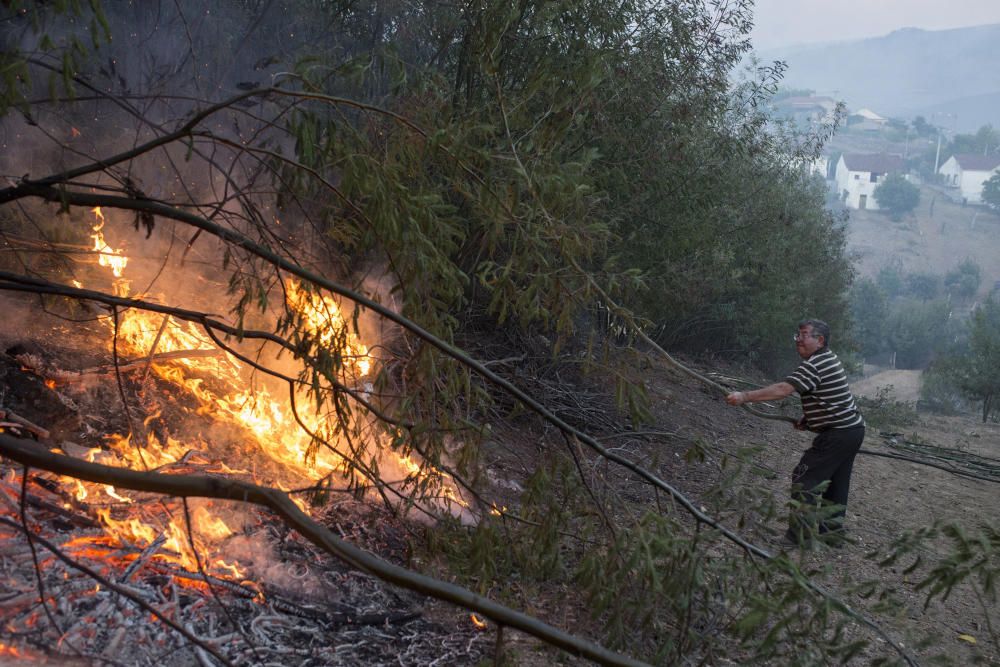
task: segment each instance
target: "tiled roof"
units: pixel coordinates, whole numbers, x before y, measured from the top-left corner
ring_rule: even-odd
[[[904,171],[904,162],[901,156],[881,153],[879,154],[843,154],[843,158],[846,166],[850,171],[867,172],[871,172],[880,174]]]
[[[1000,165],[1000,155],[961,154],[957,154],[953,156],[963,170],[980,171],[991,171]]]

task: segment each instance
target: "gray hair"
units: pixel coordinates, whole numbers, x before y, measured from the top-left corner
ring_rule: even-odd
[[[824,337],[824,347],[829,346],[831,338],[831,333],[830,326],[824,321],[816,319],[803,319],[798,324],[799,328],[810,326],[814,334]]]

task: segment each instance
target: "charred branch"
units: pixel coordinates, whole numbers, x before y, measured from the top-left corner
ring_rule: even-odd
[[[306,515],[285,493],[242,481],[212,476],[174,476],[116,468],[77,460],[43,450],[31,442],[0,434],[0,453],[24,465],[93,482],[111,484],[117,487],[181,497],[197,497],[239,501],[266,507],[319,548],[352,566],[398,586],[451,603],[483,615],[497,623],[515,628],[569,652],[606,665],[641,665],[645,664],[553,627],[535,618],[502,605],[462,587],[424,575],[385,561],[341,539]]]

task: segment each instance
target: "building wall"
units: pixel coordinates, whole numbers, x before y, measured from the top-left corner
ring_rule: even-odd
[[[951,157],[938,168],[938,173],[942,175],[946,186],[956,187],[958,186],[962,171],[954,157]]]
[[[865,196],[865,210],[879,210],[878,205],[874,197],[874,190],[885,177],[879,176],[877,182],[871,182],[871,172],[864,172],[850,171],[841,156],[836,169],[836,178],[838,193],[847,208],[860,209],[862,196]],[[845,200],[844,196],[845,190],[847,194]]]
[[[976,170],[963,170],[955,158],[951,156],[938,170],[944,179],[945,185],[958,188],[961,197],[969,203],[979,204],[982,200],[982,191],[984,183],[995,174],[997,170],[990,171]]]
[[[985,183],[995,172],[967,170],[969,171],[963,171],[959,180],[959,185],[962,197],[970,203],[978,204],[982,202],[982,191]]]

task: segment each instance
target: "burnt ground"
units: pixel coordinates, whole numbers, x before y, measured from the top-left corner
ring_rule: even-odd
[[[206,587],[200,573],[176,564],[171,544],[104,540],[97,514],[106,510],[118,521],[137,517],[155,527],[186,511],[177,500],[130,492],[130,503],[76,497],[73,484],[48,473],[32,470],[26,483],[28,520],[39,540],[32,547],[19,531],[22,467],[0,460],[0,523],[0,543],[0,663],[162,665],[219,664],[202,649],[194,648],[134,604],[106,589],[114,583],[179,624],[236,664],[377,665],[476,664],[488,644],[487,634],[476,629],[466,613],[451,609],[448,614],[428,613],[424,597],[388,585],[325,554],[268,513],[228,504],[205,505],[237,529],[217,544],[217,551],[245,568],[242,576],[227,576],[214,569]],[[197,423],[195,412],[176,389],[150,376],[140,388],[134,371],[123,375],[120,390],[114,374],[88,376],[84,382],[48,386],[43,378],[54,370],[71,371],[106,366],[111,360],[103,348],[104,332],[92,325],[46,316],[36,305],[0,296],[0,309],[8,322],[0,334],[0,407],[6,412],[0,430],[25,439],[38,437],[17,422],[24,419],[50,432],[38,447],[60,447],[69,455],[83,457],[89,448],[102,449],[108,435],[128,431],[120,395],[128,395],[132,419],[164,437],[170,433],[173,420]],[[344,539],[401,566],[410,563],[409,537],[417,529],[381,506],[347,494],[334,494],[312,508],[313,517]],[[180,462],[163,467],[173,473],[219,473],[223,463],[243,464],[247,450],[208,451],[206,445],[225,431],[202,423],[208,435]],[[95,571],[110,584],[100,583],[54,557],[41,540]],[[39,605],[35,560],[39,560],[47,605]],[[190,504],[195,516],[200,502]]]
[[[881,568],[873,554],[887,550],[894,539],[936,521],[953,522],[973,531],[997,503],[998,485],[899,460],[860,455],[856,465],[848,522],[853,543],[838,550],[823,549],[795,554],[805,570],[904,643],[922,663],[946,655],[955,664],[998,663],[1000,656],[987,627],[1000,628],[995,606],[984,608],[969,585],[959,584],[946,599],[930,599],[917,586],[927,568],[905,573],[907,563]],[[244,536],[253,549],[252,533],[267,534],[273,557],[259,563],[254,577],[268,591],[269,607],[249,602],[244,591],[221,590],[231,609],[281,664],[474,664],[492,657],[495,628],[477,633],[464,611],[388,587],[323,556],[272,521],[261,518]],[[791,469],[810,436],[728,406],[710,390],[654,358],[621,361],[624,370],[646,381],[654,420],[641,434],[620,431],[627,419],[615,413],[608,389],[595,376],[583,380],[552,375],[543,386],[534,378],[521,378],[533,391],[546,393],[575,424],[602,438],[632,460],[647,465],[698,503],[722,475],[721,461],[747,447],[760,447],[740,481],[760,487],[779,503],[786,497]],[[93,342],[75,339],[68,324],[37,319],[3,337],[3,405],[54,431],[54,436],[94,445],[102,429],[119,430],[124,424],[113,409],[97,416],[92,405],[66,404],[24,370],[12,357],[34,353],[68,369],[108,361],[93,354]],[[916,421],[869,430],[865,449],[899,453],[892,443],[920,443],[1000,460],[1000,424],[982,424],[974,418],[921,416]],[[318,516],[341,535],[393,561],[418,568],[441,566],[421,562],[425,554],[411,550],[409,540],[423,530],[349,498],[336,498]],[[529,419],[517,418],[498,428],[487,471],[497,502],[513,507],[544,443],[558,443],[557,433]],[[90,664],[113,642],[122,646],[121,627],[141,638],[149,625],[120,605],[106,604],[107,593],[89,603],[80,591],[90,585],[71,576],[73,603],[60,610],[78,642],[89,642]],[[4,533],[5,627],[0,642],[44,660],[45,648],[36,629],[16,625],[30,612],[33,587],[31,561],[23,543]],[[208,614],[209,603],[168,583],[177,570],[149,565],[149,571],[131,581],[154,601],[171,605],[188,618],[199,635],[220,634],[226,622],[220,614]],[[568,630],[600,636],[578,596],[565,585],[554,585],[522,608]],[[509,630],[503,638],[509,663],[532,665],[578,662]],[[53,539],[87,531],[65,517],[50,515],[37,506],[32,510]],[[652,503],[648,488],[612,470],[618,494],[638,507]],[[747,526],[740,534],[772,551],[784,526],[778,521]],[[137,653],[120,656],[128,665],[163,661],[163,634],[151,633],[147,640],[161,652],[138,650],[145,638],[128,645]],[[878,608],[878,599],[860,597],[852,588],[867,580],[876,582],[899,602],[891,612]],[[897,657],[864,629],[856,628],[854,633],[873,642],[856,664],[867,664],[877,657]],[[97,633],[77,628],[81,619],[92,618],[96,610],[109,615]],[[929,564],[943,557],[949,545],[939,541],[920,553]],[[113,388],[91,393],[97,402],[113,405],[118,390]],[[172,665],[203,659],[194,652],[170,652]],[[749,372],[728,367],[716,380],[746,376]],[[696,443],[704,460],[688,463],[685,457]],[[60,665],[69,655],[62,649],[52,661]],[[735,526],[735,516],[722,516],[725,524]],[[563,392],[550,390],[565,380]]]

